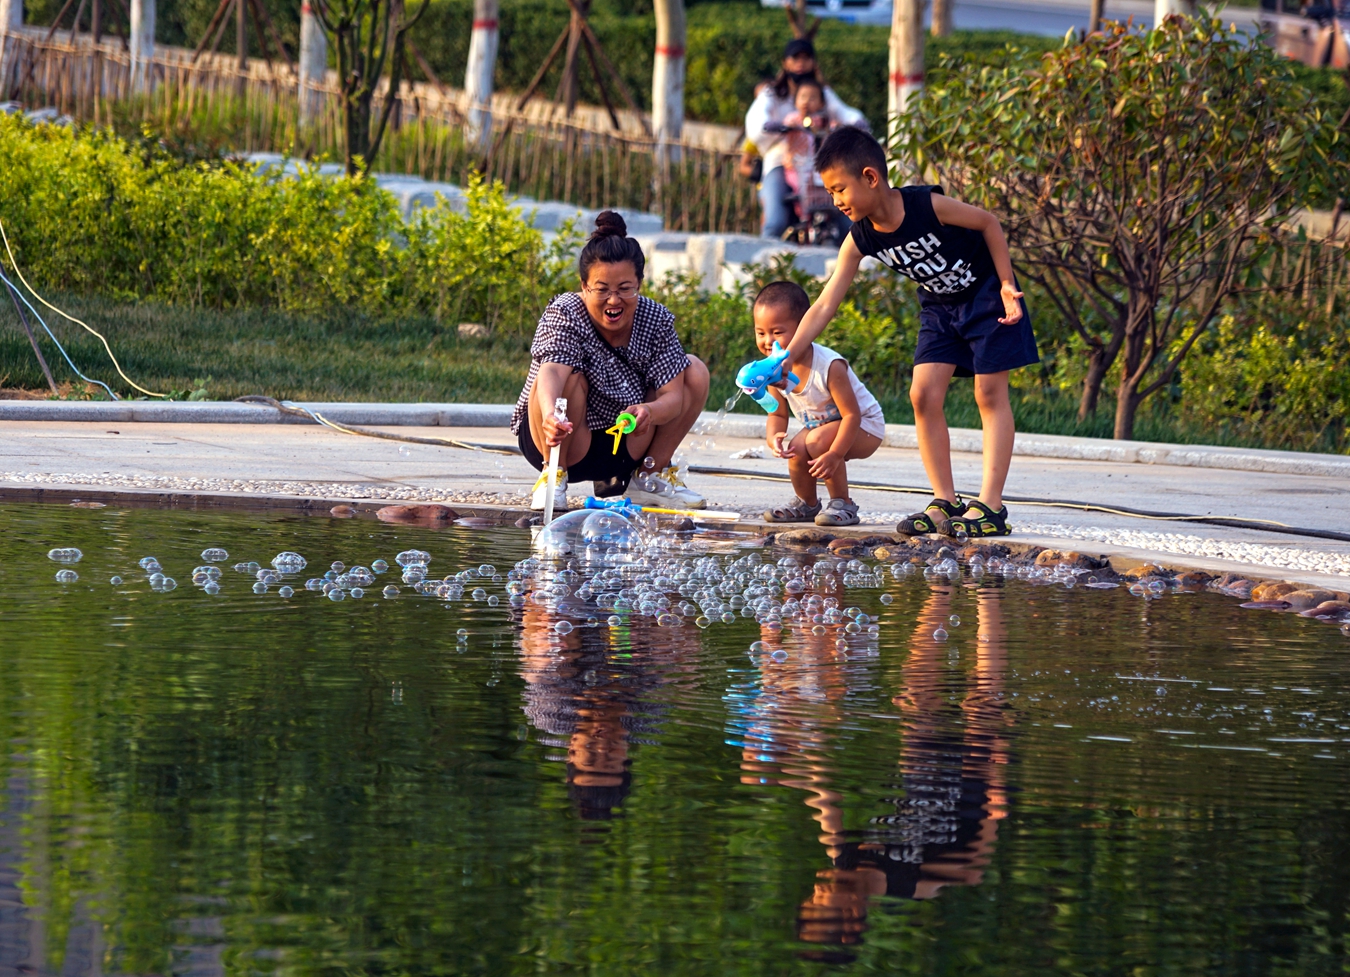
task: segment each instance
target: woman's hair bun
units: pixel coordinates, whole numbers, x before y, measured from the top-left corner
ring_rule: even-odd
[[[611,210],[607,210],[600,213],[595,220],[595,230],[592,235],[592,239],[614,236],[622,238],[627,236],[626,223],[620,214]]]

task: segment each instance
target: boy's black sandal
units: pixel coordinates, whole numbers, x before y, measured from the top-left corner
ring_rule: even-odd
[[[913,536],[935,534],[948,534],[950,520],[963,514],[968,507],[958,498],[954,503],[935,498],[921,512],[912,514],[903,519],[896,527],[898,535]]]
[[[966,508],[976,510],[981,514],[977,519],[961,516],[950,519],[950,534],[955,536],[962,534],[970,538],[1006,536],[1011,534],[1011,529],[1007,523],[1008,511],[1006,506],[1001,507],[997,512],[978,500],[972,500]]]

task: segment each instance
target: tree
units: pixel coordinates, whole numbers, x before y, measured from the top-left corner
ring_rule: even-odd
[[[422,0],[416,14],[408,17],[403,0],[313,0],[313,11],[335,47],[337,58],[337,71],[342,94],[346,168],[349,176],[366,175],[373,164],[395,103],[406,60],[405,45],[407,32],[426,11],[430,0]],[[373,105],[378,85],[388,66],[388,90],[382,110],[372,130]]]
[[[896,158],[908,159],[962,198],[992,210],[1005,220],[1021,277],[1037,283],[1086,349],[1087,361],[1079,418],[1095,413],[1102,383],[1118,367],[1115,437],[1130,439],[1140,403],[1172,382],[1182,362],[1261,259],[1262,247],[1293,212],[1346,176],[1345,144],[1334,121],[1320,112],[1280,56],[1209,19],[1173,16],[1148,33],[1111,22],[1079,44],[1076,39],[1036,63],[1022,60],[1000,71],[953,72],[901,121]]]

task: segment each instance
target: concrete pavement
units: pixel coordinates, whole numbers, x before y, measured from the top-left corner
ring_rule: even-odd
[[[76,490],[81,498],[97,500],[100,490],[221,497],[265,503],[270,497],[336,500],[409,500],[520,504],[536,475],[519,456],[349,436],[316,425],[0,420],[0,499],[21,497],[38,488]],[[1350,542],[1281,534],[1258,526],[1243,528],[1079,510],[1054,503],[1078,501],[1186,515],[1278,521],[1292,526],[1350,531],[1347,480],[1341,475],[1299,474],[1294,464],[1283,471],[1254,471],[1070,457],[1022,456],[1015,458],[1007,495],[1037,501],[1009,504],[1019,541],[1127,555],[1210,569],[1235,569],[1345,590],[1350,587]],[[851,479],[908,490],[856,489],[866,522],[883,530],[927,500],[926,482],[916,449],[884,446],[873,458],[850,465]],[[786,483],[695,472],[688,481],[716,507],[756,513],[792,496]],[[732,453],[763,444],[759,439],[714,432],[691,436],[686,443],[687,460],[699,469],[737,470],[770,476],[785,474],[784,463],[771,459],[730,459]],[[405,425],[380,428],[392,433],[514,446],[514,438],[502,427]],[[969,494],[978,491],[981,458],[970,451],[953,455],[958,486]],[[759,421],[742,417],[726,427],[744,434]],[[1336,465],[1336,456],[1311,456]]]

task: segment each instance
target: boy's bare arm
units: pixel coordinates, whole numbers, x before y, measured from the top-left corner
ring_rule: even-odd
[[[1023,293],[1017,289],[1007,241],[998,218],[990,212],[939,194],[932,194],[933,212],[941,224],[979,230],[983,235],[1002,285],[1001,294],[1005,308],[1005,316],[998,321],[1004,324],[1014,324],[1022,318],[1021,298]]]
[[[827,377],[827,385],[834,403],[840,412],[841,418],[830,450],[813,460],[810,471],[816,478],[828,478],[833,475],[839,464],[845,460],[852,449],[861,426],[861,411],[848,376],[848,363],[840,358],[831,364]]]
[[[800,321],[796,332],[788,347],[790,360],[794,362],[802,358],[815,340],[824,330],[842,303],[858,269],[863,256],[851,236],[847,236],[841,246],[838,261],[835,269],[821,294]]]

